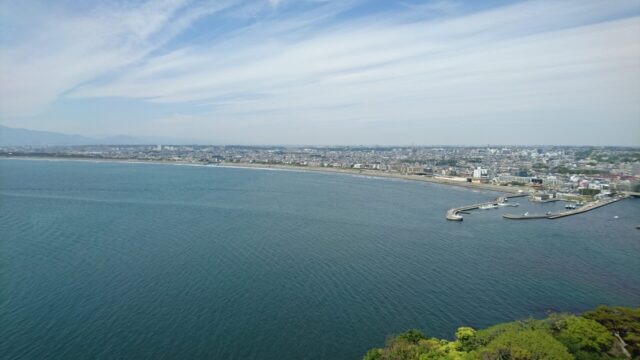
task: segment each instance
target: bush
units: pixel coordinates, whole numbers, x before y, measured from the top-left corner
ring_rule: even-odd
[[[580,316],[564,314],[554,314],[542,320],[531,319],[500,324],[481,330],[475,330],[469,327],[461,327],[457,329],[455,342],[434,338],[428,338],[418,330],[413,329],[392,338],[384,349],[373,349],[366,353],[364,360],[519,360],[567,360],[572,359],[581,360],[612,359],[629,358],[625,353],[627,349],[633,359],[640,358],[640,309],[601,306]],[[613,334],[618,334],[627,343],[626,350]]]
[[[425,335],[420,331],[416,329],[411,329],[397,336],[398,339],[402,339],[412,344],[417,344],[420,340],[425,339],[426,339]]]
[[[582,353],[601,353],[611,348],[614,338],[611,332],[601,324],[593,320],[581,317],[569,316],[564,319],[562,323],[562,328],[556,338],[561,342],[573,353],[581,352]]]
[[[599,306],[594,310],[586,312],[582,317],[593,320],[602,325],[611,332],[617,333],[627,344],[627,349],[633,357],[640,357],[640,308],[609,307],[605,306]]]
[[[483,359],[507,359],[530,360],[542,360],[546,359],[563,360],[572,360],[573,358],[564,345],[555,339],[549,334],[540,330],[523,330],[521,331],[512,331],[506,332],[496,338],[480,351]]]
[[[363,360],[381,360],[382,358],[382,350],[380,349],[375,348],[368,351],[363,358]]]
[[[458,349],[462,351],[470,351],[475,349],[477,345],[476,340],[476,332],[473,328],[467,327],[460,327],[456,332],[456,340],[458,343]]]

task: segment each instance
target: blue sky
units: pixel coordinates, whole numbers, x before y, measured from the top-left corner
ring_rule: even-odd
[[[205,143],[230,144],[545,144],[640,145],[640,1],[417,1],[314,0],[206,1],[172,0],[161,1],[2,1],[0,9],[0,122],[6,126],[97,136],[122,135],[186,138]]]

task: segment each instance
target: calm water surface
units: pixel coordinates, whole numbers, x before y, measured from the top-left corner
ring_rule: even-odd
[[[640,200],[627,200],[583,215],[552,221],[506,221],[499,216],[505,212],[546,212],[562,204],[531,204],[519,199],[522,207],[472,212],[462,223],[446,222],[443,215],[449,207],[495,198],[496,193],[397,180],[301,172],[143,164],[7,160],[0,160],[0,353],[7,359],[359,359],[369,347],[383,345],[386,336],[416,327],[433,336],[450,337],[461,324],[479,327],[531,315],[542,316],[548,311],[582,311],[599,304],[640,305],[640,230]]]

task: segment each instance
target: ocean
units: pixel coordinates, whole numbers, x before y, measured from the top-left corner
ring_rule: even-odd
[[[629,199],[581,215],[555,220],[510,221],[502,218],[501,213],[542,213],[563,207],[562,203],[536,204],[519,198],[520,207],[472,211],[461,223],[445,221],[446,209],[496,198],[499,193],[427,183],[329,173],[106,162],[0,159],[0,355],[5,359],[360,359],[370,347],[382,347],[389,336],[416,327],[430,336],[451,338],[458,326],[484,327],[499,322],[542,316],[551,311],[583,312],[599,304],[634,306],[640,305],[640,229],[640,199]]]

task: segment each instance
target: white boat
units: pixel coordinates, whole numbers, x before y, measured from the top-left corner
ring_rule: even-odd
[[[498,206],[494,204],[486,204],[479,206],[479,209],[485,210],[490,209],[496,209]]]
[[[520,205],[517,203],[506,203],[502,202],[504,203],[499,203],[498,206],[507,207],[516,207]]]

